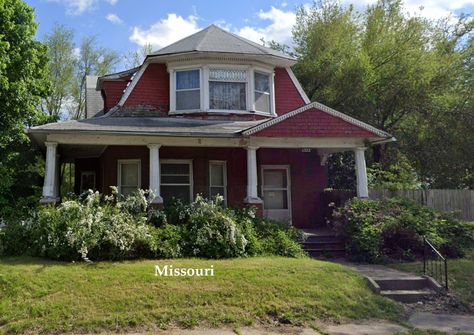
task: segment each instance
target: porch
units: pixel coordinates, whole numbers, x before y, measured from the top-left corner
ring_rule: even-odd
[[[192,201],[197,193],[209,198],[218,194],[223,196],[227,206],[238,208],[251,205],[257,207],[259,214],[281,221],[290,221],[296,228],[316,228],[324,225],[321,195],[328,182],[326,162],[327,156],[333,152],[351,150],[355,152],[359,196],[364,197],[368,196],[364,152],[365,148],[349,139],[325,139],[290,139],[235,139],[221,138],[217,139],[195,138],[143,138],[139,140],[130,136],[116,136],[106,139],[101,136],[91,136],[87,139],[78,135],[71,137],[55,135],[57,141],[46,141],[46,171],[42,203],[59,202],[59,163],[70,162],[75,164],[74,188],[75,194],[91,188],[107,194],[112,186],[117,186],[120,193],[127,194],[138,188],[153,190],[156,195],[151,201],[152,205],[159,207],[167,204],[174,197],[186,202]]]

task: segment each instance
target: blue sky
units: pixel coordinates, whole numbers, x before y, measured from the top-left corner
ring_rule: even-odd
[[[55,22],[61,23],[74,30],[77,45],[83,36],[95,35],[100,45],[113,49],[122,54],[138,49],[142,45],[150,42],[156,50],[211,24],[216,24],[242,36],[258,42],[262,38],[291,44],[291,28],[295,20],[294,12],[298,5],[307,5],[312,0],[239,0],[235,1],[217,0],[212,1],[182,0],[169,1],[165,0],[26,0],[36,11],[36,19],[39,25],[38,38],[40,39],[49,31]],[[474,14],[474,0],[437,0],[431,1],[409,0],[405,2],[407,10],[412,13],[419,12],[420,6],[424,7],[421,14],[434,19],[449,15],[457,15],[461,12]],[[376,0],[350,1],[356,4],[356,8],[363,8]],[[348,4],[350,0],[343,0],[343,4]]]

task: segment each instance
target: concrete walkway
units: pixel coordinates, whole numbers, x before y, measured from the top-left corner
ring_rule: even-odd
[[[387,267],[382,265],[364,264],[352,263],[342,261],[344,262],[338,262],[366,276],[370,277],[374,279],[399,278],[409,278],[417,275],[416,274],[401,271]]]
[[[412,326],[419,329],[428,330],[434,330],[451,334],[461,333],[474,334],[474,315],[461,315],[439,314],[426,313],[422,312],[417,312],[419,313],[415,313],[410,317],[409,322]]]

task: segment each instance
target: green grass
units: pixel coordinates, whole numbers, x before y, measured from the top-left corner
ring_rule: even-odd
[[[103,262],[92,264],[78,263],[74,264],[49,261],[31,258],[0,258],[0,333],[13,332],[42,332],[120,330],[138,327],[143,328],[165,328],[169,326],[191,327],[201,324],[214,326],[229,325],[237,326],[274,320],[296,324],[310,323],[315,320],[328,320],[377,318],[396,320],[403,316],[399,305],[371,293],[362,277],[340,265],[309,259],[267,258],[216,260],[183,259],[179,260],[154,260],[119,262]],[[215,277],[158,277],[153,274],[155,264],[162,265],[169,264],[175,267],[208,267],[214,265]]]
[[[461,301],[467,305],[474,303],[474,259],[448,259],[448,284],[451,290],[455,292]],[[419,262],[410,263],[396,264],[390,266],[401,270],[417,273],[421,273],[423,265]]]

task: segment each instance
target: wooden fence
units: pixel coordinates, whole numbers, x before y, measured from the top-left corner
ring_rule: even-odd
[[[372,199],[377,199],[391,197],[402,197],[410,199],[418,203],[438,210],[449,211],[460,211],[464,220],[474,220],[474,190],[461,190],[439,189],[417,190],[397,190],[393,191],[384,189],[371,189],[368,196]]]

